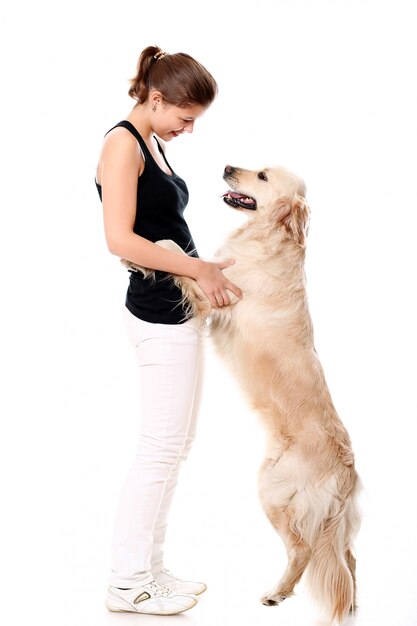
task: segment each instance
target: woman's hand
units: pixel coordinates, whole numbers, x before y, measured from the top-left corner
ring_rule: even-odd
[[[230,304],[230,298],[226,290],[227,289],[234,293],[238,298],[242,298],[243,294],[239,288],[225,277],[221,270],[226,268],[235,263],[235,259],[223,262],[211,262],[203,261],[199,272],[195,279],[199,286],[210,300],[211,305],[215,308]]]

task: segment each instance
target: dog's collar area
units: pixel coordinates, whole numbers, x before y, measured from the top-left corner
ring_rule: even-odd
[[[252,210],[256,210],[257,204],[255,199],[246,195],[231,191],[228,191],[222,196],[225,203],[233,207],[239,206],[246,209]]]

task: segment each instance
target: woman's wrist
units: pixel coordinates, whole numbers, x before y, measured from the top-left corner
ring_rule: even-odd
[[[205,263],[202,259],[194,257],[190,257],[188,258],[192,261],[190,264],[190,271],[188,275],[196,281],[199,276]]]

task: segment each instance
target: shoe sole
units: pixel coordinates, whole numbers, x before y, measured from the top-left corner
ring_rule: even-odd
[[[180,610],[162,612],[160,611],[155,612],[149,611],[138,611],[132,608],[118,608],[109,605],[108,601],[105,602],[106,607],[109,611],[116,612],[130,612],[143,614],[162,615],[172,615],[186,611],[192,608],[199,602],[195,599],[193,604]]]

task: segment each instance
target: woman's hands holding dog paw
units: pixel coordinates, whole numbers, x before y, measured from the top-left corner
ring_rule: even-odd
[[[210,301],[211,305],[216,308],[225,305],[229,305],[231,301],[226,289],[235,294],[239,299],[243,297],[242,291],[233,283],[228,280],[224,275],[221,270],[226,268],[235,263],[235,259],[223,262],[202,262],[199,274],[194,278]]]

